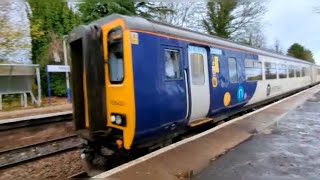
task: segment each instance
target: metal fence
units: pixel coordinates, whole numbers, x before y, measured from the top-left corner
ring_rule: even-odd
[[[0,64],[0,110],[2,110],[2,97],[3,95],[12,94],[21,94],[21,102],[22,106],[27,107],[27,94],[30,94],[32,103],[36,103],[39,107],[41,104],[41,91],[40,76],[39,65],[19,64]],[[35,97],[32,91],[33,84],[35,83],[36,80],[37,94],[37,100]]]

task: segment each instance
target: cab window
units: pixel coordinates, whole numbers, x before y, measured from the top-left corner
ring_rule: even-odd
[[[121,28],[114,28],[116,29],[110,31],[108,35],[108,62],[109,78],[111,83],[114,84],[119,84],[123,82],[124,78],[124,70],[123,51],[123,45],[122,32]]]

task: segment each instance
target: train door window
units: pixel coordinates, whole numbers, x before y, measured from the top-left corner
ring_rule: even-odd
[[[165,78],[168,80],[172,80],[179,79],[181,78],[180,69],[180,57],[179,52],[178,50],[166,49],[165,50]]]
[[[278,70],[279,76],[280,79],[287,78],[287,66],[283,64],[279,64],[278,66]]]
[[[255,81],[262,80],[262,63],[260,61],[248,59],[245,59],[245,68],[246,80],[249,81]]]
[[[229,79],[231,83],[237,83],[238,81],[237,65],[236,60],[235,58],[228,58],[229,75]]]
[[[294,78],[295,76],[295,71],[293,66],[289,66],[289,70],[288,68],[289,72],[289,78]]]
[[[277,67],[275,63],[265,62],[265,71],[266,79],[277,79]]]
[[[294,68],[296,69],[296,77],[301,77],[301,68],[299,67]]]
[[[124,78],[124,72],[123,53],[123,45],[122,32],[121,28],[114,28],[116,29],[110,31],[108,35],[108,64],[109,76],[110,82],[114,84],[121,84]]]
[[[192,80],[192,84],[195,85],[201,85],[205,84],[205,80],[204,65],[204,58],[202,54],[195,53],[191,53],[193,54],[190,54],[191,70]]]

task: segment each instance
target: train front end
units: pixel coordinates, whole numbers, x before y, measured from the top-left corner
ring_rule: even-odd
[[[90,24],[81,26],[72,31],[69,37],[69,41],[71,57],[71,70],[73,101],[73,114],[75,129],[81,139],[82,144],[81,151],[81,157],[90,175],[98,173],[98,170],[103,170],[110,165],[110,161],[118,155],[125,153],[131,148],[134,139],[135,119],[134,94],[131,55],[130,32],[126,29],[124,19],[114,16],[108,17]]]

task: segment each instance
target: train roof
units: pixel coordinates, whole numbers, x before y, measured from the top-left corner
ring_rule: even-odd
[[[271,52],[261,49],[256,48],[246,45],[238,43],[233,42],[229,40],[214,36],[198,32],[183,28],[163,23],[152,20],[134,16],[129,16],[114,14],[109,16],[102,18],[89,24],[89,26],[95,25],[100,26],[109,22],[116,19],[120,18],[124,20],[127,29],[131,29],[151,32],[165,35],[188,39],[206,43],[209,44],[217,45],[226,47],[240,50],[267,56],[286,60],[291,61],[299,62],[307,64],[316,65],[312,63],[299,59]],[[75,32],[83,31],[85,27],[81,27],[83,28],[78,28]]]

